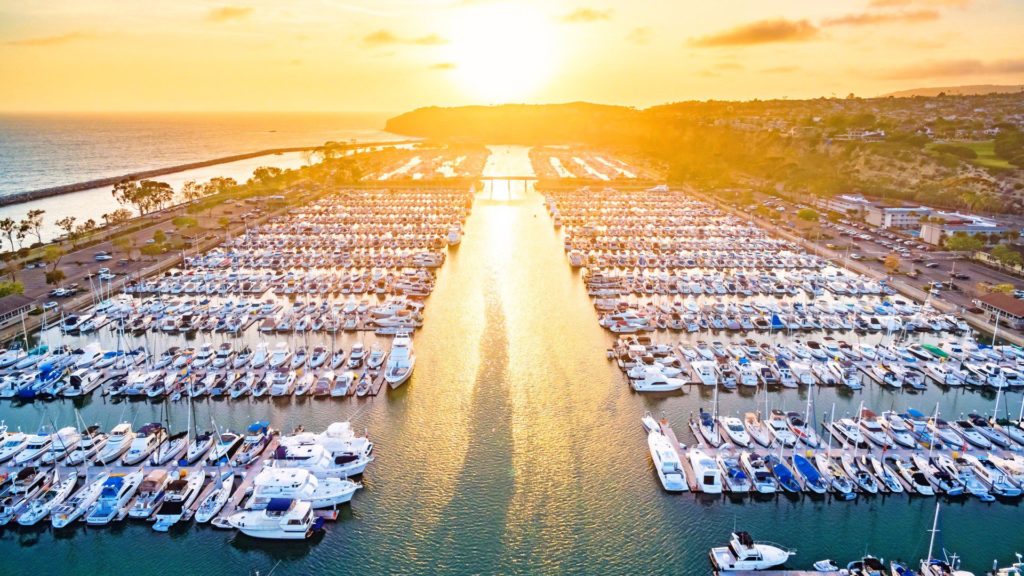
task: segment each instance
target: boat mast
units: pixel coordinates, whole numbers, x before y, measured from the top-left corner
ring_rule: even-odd
[[[938,499],[936,501],[936,506],[932,529],[930,530],[931,534],[927,558],[926,558],[925,562],[930,563],[933,558],[933,551],[936,533],[938,532],[937,528],[938,516],[939,518],[940,503]]]
[[[832,405],[830,420],[829,422],[830,426],[829,430],[826,456],[831,458],[831,447],[833,435],[834,426],[835,404],[834,402]]]

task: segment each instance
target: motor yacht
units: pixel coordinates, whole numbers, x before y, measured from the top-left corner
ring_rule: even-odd
[[[128,512],[129,517],[137,519],[147,519],[151,517],[163,501],[166,491],[166,487],[170,480],[170,474],[165,469],[154,469],[147,473],[139,488],[137,497]]]
[[[190,473],[183,469],[179,469],[176,476],[173,476],[166,489],[166,493],[162,502],[154,515],[156,521],[153,526],[153,530],[160,532],[166,532],[183,517],[184,513],[200,494],[205,478],[205,474],[201,472]]]
[[[97,503],[89,512],[86,517],[87,525],[106,525],[118,518],[128,513],[128,506],[138,490],[144,479],[144,473],[140,470],[126,474],[120,473],[111,474],[104,482]]]
[[[391,351],[388,355],[384,372],[384,378],[391,388],[397,388],[407,381],[411,375],[415,365],[416,358],[411,337],[408,333],[398,333],[392,343]]]
[[[688,488],[684,471],[678,455],[667,437],[657,431],[650,431],[648,435],[648,445],[656,472],[663,487],[666,491],[675,492],[686,491]]]
[[[719,571],[751,571],[766,570],[783,565],[795,552],[772,543],[755,542],[748,532],[733,532],[727,546],[712,548],[709,553],[713,567]]]
[[[362,484],[343,478],[318,478],[307,470],[291,468],[263,468],[253,482],[253,492],[246,504],[246,509],[259,510],[265,508],[273,498],[292,498],[310,502],[313,508],[331,508],[349,502],[357,490],[362,489]]]
[[[691,447],[687,454],[689,460],[695,476],[695,480],[701,492],[712,494],[720,494],[723,490],[723,486],[721,477],[721,473],[714,459],[701,449],[697,447]]]
[[[97,464],[109,464],[117,461],[131,446],[137,434],[131,429],[130,423],[126,422],[122,422],[113,428],[107,438],[107,442],[98,453],[95,460]]]
[[[122,463],[127,466],[135,465],[144,461],[164,442],[167,437],[167,432],[160,423],[151,423],[143,426],[137,431],[129,447],[122,457]]]
[[[304,501],[283,498],[271,500],[264,509],[239,512],[227,517],[227,523],[248,536],[261,539],[282,540],[300,540],[309,538],[312,534],[322,528],[323,519],[315,517],[311,504]]]

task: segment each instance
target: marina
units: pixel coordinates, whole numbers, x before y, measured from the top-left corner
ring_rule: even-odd
[[[605,357],[620,344],[619,335],[602,328],[584,277],[565,262],[564,240],[546,216],[542,196],[520,184],[495,181],[491,190],[478,194],[464,226],[465,238],[436,271],[422,326],[412,331],[418,363],[410,381],[383,394],[339,402],[292,395],[278,400],[217,399],[208,394],[132,402],[101,393],[50,401],[4,400],[3,413],[9,430],[37,431],[41,423],[70,424],[76,417],[109,433],[122,420],[134,430],[169,413],[172,430],[183,429],[195,409],[195,421],[238,431],[260,420],[276,430],[326,430],[330,423],[349,420],[356,429],[373,431],[375,459],[352,503],[341,506],[323,536],[284,547],[211,524],[194,518],[201,503],[213,494],[218,467],[207,467],[205,485],[192,502],[194,520],[171,526],[171,539],[153,533],[150,524],[126,520],[103,530],[78,521],[67,529],[4,527],[0,543],[9,558],[31,558],[36,570],[56,569],[61,559],[87,546],[94,552],[80,564],[99,570],[112,549],[131,543],[148,547],[138,561],[141,571],[170,574],[163,558],[186,552],[197,562],[225,562],[268,571],[281,559],[280,573],[304,573],[313,565],[353,565],[368,573],[416,572],[430,565],[456,566],[451,572],[500,572],[515,562],[528,571],[588,572],[597,564],[609,572],[626,572],[640,565],[655,573],[686,565],[685,573],[708,574],[708,551],[723,544],[738,523],[759,537],[795,543],[800,550],[786,566],[807,567],[822,557],[860,557],[863,548],[887,558],[925,558],[935,498],[882,495],[838,503],[838,497],[688,497],[664,493],[641,440],[633,432],[645,411],[669,422],[688,481],[694,477],[687,449],[701,443],[687,431],[690,418],[713,409],[716,386],[686,383],[686,393],[634,393],[618,362]],[[815,424],[828,420],[828,407],[838,404],[836,421],[860,413],[861,405],[883,412],[932,411],[938,402],[941,414],[991,413],[996,393],[1002,390],[1001,413],[1022,401],[1018,388],[930,385],[915,393],[866,382],[861,390],[815,384],[771,387],[766,408],[763,385],[719,390],[718,413],[722,418],[775,409],[803,414],[812,396]],[[235,353],[266,341],[268,353],[283,341],[293,353],[299,346],[331,348],[332,337],[348,354],[360,341],[368,358],[377,340],[389,344],[394,335],[365,331],[260,333],[255,322],[238,336],[198,330],[194,335],[147,330],[138,337],[105,327],[85,336],[62,335],[55,326],[47,335],[55,348],[64,343],[81,350],[92,339],[105,351],[136,349],[147,344],[156,358],[171,347],[194,348],[193,359],[209,339],[214,353],[223,342]],[[1011,538],[988,538],[964,528],[981,516],[994,526],[1011,527],[1019,520],[1018,498],[987,504],[974,497],[942,498],[944,537],[977,574],[996,558],[1009,559],[1018,543]],[[644,346],[670,341],[683,367],[683,333],[668,329],[621,334]],[[493,175],[520,173],[525,148],[492,150]],[[236,508],[255,476],[233,467],[235,486],[218,517]],[[735,336],[754,339],[756,347],[790,343],[785,330]],[[825,331],[795,337],[824,342]],[[688,346],[714,340],[706,330]],[[37,554],[41,542],[53,551],[51,559]],[[270,288],[253,301],[279,298]],[[958,341],[963,335],[947,329],[940,335]],[[136,303],[163,295],[129,295]],[[721,453],[709,446],[702,449],[714,461]],[[277,318],[293,310],[282,301]],[[854,345],[854,337],[834,335]],[[402,295],[383,294],[379,302]]]

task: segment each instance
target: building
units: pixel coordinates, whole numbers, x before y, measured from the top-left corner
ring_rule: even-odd
[[[919,227],[922,219],[931,215],[933,211],[927,207],[902,207],[875,205],[871,205],[866,209],[865,218],[866,222],[877,227],[889,229],[906,229]]]
[[[835,211],[848,216],[858,217],[863,217],[865,212],[869,206],[872,206],[872,202],[860,195],[840,195],[830,198],[816,198],[815,205],[825,210]]]
[[[924,242],[937,246],[941,246],[947,237],[959,233],[981,237],[986,244],[996,243],[993,238],[1010,230],[990,219],[978,216],[956,213],[938,212],[932,214],[932,218],[941,218],[942,222],[927,222],[922,225],[920,237]]]
[[[26,314],[33,309],[33,300],[21,294],[12,294],[7,296],[0,298],[0,327],[5,327],[14,323],[20,319],[22,314]]]
[[[980,308],[981,308],[991,315],[993,320],[998,315],[1000,325],[1008,326],[1015,329],[1020,329],[1024,328],[1024,301],[1005,294],[997,293],[992,293],[979,298],[977,302]]]

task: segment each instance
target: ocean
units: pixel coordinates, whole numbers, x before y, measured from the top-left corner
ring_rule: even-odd
[[[269,149],[318,145],[328,141],[382,141],[402,138],[380,130],[388,114],[356,113],[313,113],[164,114],[50,114],[0,115],[0,196],[201,161]],[[81,221],[91,217],[100,222],[100,215],[120,207],[105,187],[1,207],[0,216],[20,219],[31,209],[46,209],[44,236],[49,239],[59,233],[53,222],[66,215],[76,215]],[[156,177],[177,187],[189,178],[201,181],[217,176],[231,177],[244,182],[259,165],[293,168],[306,164],[306,154],[297,152],[254,158]]]

